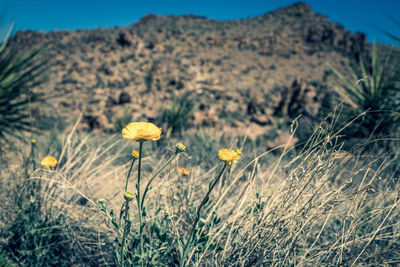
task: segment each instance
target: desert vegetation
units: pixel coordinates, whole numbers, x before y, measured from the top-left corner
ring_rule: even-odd
[[[324,122],[301,149],[280,148],[280,152],[263,150],[245,140],[217,141],[207,138],[202,140],[213,145],[201,155],[195,155],[197,139],[189,136],[183,137],[186,148],[179,144],[175,147],[174,140],[165,141],[162,146],[151,145],[159,141],[136,142],[117,137],[103,139],[72,132],[58,140],[62,148],[58,152],[47,137],[40,137],[30,144],[31,150],[27,153],[25,144],[20,143],[20,150],[12,161],[2,162],[2,197],[4,201],[2,207],[3,234],[7,239],[2,256],[4,262],[33,266],[69,265],[73,264],[86,265],[206,266],[309,265],[397,265],[398,256],[398,215],[398,160],[384,149],[367,152],[365,148],[344,151],[339,131],[352,124],[336,127],[335,123]],[[241,147],[243,154],[230,150],[236,163],[220,160],[217,151],[224,147]],[[47,153],[56,157],[34,168],[27,162],[43,158]],[[206,167],[207,158],[213,158],[214,167]],[[141,185],[135,174],[141,169]],[[144,148],[140,154],[131,149],[139,150],[143,143]]]
[[[96,120],[82,113],[71,123],[60,116],[44,116],[33,116],[41,106],[49,105],[37,90],[52,67],[43,63],[40,48],[23,52],[7,48],[8,37],[5,33],[0,50],[0,199],[0,266],[398,266],[400,262],[400,209],[399,205],[400,145],[400,61],[398,48],[379,45],[373,45],[359,51],[356,57],[348,58],[348,70],[326,64],[330,76],[337,77],[331,89],[314,97],[320,102],[316,114],[305,101],[307,88],[323,91],[329,86],[311,82],[305,87],[295,81],[291,86],[273,88],[267,95],[280,92],[288,96],[279,100],[273,114],[250,90],[231,95],[218,91],[219,97],[200,105],[196,101],[201,95],[187,91],[174,90],[164,105],[153,105],[159,109],[147,120],[134,120],[135,115],[127,106],[110,131],[96,132]],[[258,125],[273,125],[253,139],[243,131],[235,135],[230,131],[222,131],[225,124],[239,128],[245,116]],[[135,93],[148,95],[165,89],[157,85],[156,68],[150,70],[142,81],[144,90]],[[229,108],[232,103],[244,101],[241,97],[250,100],[245,107],[245,115]],[[117,99],[109,99],[107,105],[113,106],[132,102],[128,94]],[[215,100],[222,111],[218,114],[199,115],[198,110],[211,109]],[[94,32],[82,41],[91,42],[105,41]],[[126,48],[133,44],[121,33],[118,42]],[[138,26],[139,30],[155,18],[147,17]],[[282,143],[276,143],[274,135],[280,137],[287,133]],[[91,121],[93,127],[81,127]],[[149,42],[157,42],[150,35]],[[145,29],[137,34],[145,35]]]

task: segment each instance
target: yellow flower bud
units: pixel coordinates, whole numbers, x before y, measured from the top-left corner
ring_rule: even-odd
[[[187,147],[180,142],[176,144],[176,148],[178,152],[184,152],[186,148]]]
[[[134,158],[138,159],[139,157],[139,152],[135,150],[132,150],[131,154]]]
[[[55,167],[57,165],[57,161],[54,157],[50,156],[46,156],[46,157],[42,159],[41,164],[41,166],[46,167]]]
[[[185,175],[186,176],[190,176],[190,173],[187,169],[183,168],[178,168],[178,173],[181,174]]]
[[[128,201],[132,201],[134,198],[135,197],[134,194],[133,194],[129,192],[125,192],[124,197],[125,200]]]

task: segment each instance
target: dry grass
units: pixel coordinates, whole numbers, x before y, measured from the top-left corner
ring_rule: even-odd
[[[244,154],[239,164],[233,165],[230,177],[221,190],[214,190],[202,216],[196,235],[202,241],[190,251],[187,266],[361,266],[396,266],[400,263],[399,236],[399,207],[397,178],[387,168],[391,162],[385,154],[350,153],[342,150],[338,132],[334,132],[329,125],[322,124],[303,149],[296,152],[287,148],[280,148],[281,154],[277,157],[275,151],[255,151],[256,157],[248,157],[253,153],[243,148]],[[41,205],[41,215],[50,214],[57,219],[61,214],[65,219],[62,225],[63,242],[69,253],[69,264],[85,265],[89,264],[102,265],[115,264],[111,243],[116,236],[110,224],[98,209],[98,199],[102,199],[118,214],[123,198],[123,189],[129,162],[128,156],[133,144],[114,136],[99,142],[101,138],[91,135],[83,135],[73,132],[62,141],[62,149],[57,153],[60,164],[53,170],[36,169],[26,181],[18,180],[8,184],[4,182],[21,172],[17,163],[2,171],[2,199],[6,199],[1,207],[3,247],[15,263],[22,260],[7,250],[7,240],[12,234],[7,231],[7,221],[12,221],[16,206],[11,201],[22,189],[14,184],[23,184],[27,189],[30,185],[29,181],[40,181],[42,185],[40,193]],[[194,165],[191,159],[191,144],[187,141],[188,150],[163,171],[155,181],[149,193],[146,205],[147,221],[159,226],[171,237],[169,246],[171,258],[176,254],[179,239],[186,236],[194,219],[195,211],[217,171],[219,162],[216,155],[203,155],[209,158],[215,158],[215,167],[208,169]],[[145,179],[161,165],[172,151],[151,148],[146,143],[143,164]],[[178,175],[177,167],[185,167],[191,171],[190,177]],[[131,207],[132,217],[136,223],[135,215],[136,207]],[[166,247],[157,247],[153,250],[164,251]],[[133,191],[135,179],[133,175],[131,185]]]

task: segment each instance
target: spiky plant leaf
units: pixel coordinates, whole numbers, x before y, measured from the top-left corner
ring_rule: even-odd
[[[31,104],[43,102],[43,95],[33,92],[31,88],[35,87],[41,83],[40,77],[47,68],[44,62],[38,61],[38,56],[42,50],[38,49],[27,51],[20,51],[7,45],[12,28],[12,25],[8,26],[0,26],[0,39],[2,42],[0,45],[0,143],[8,140],[13,137],[20,138],[23,132],[35,131],[32,124],[29,108]]]

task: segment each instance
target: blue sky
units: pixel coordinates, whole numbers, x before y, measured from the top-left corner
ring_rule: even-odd
[[[0,3],[0,9],[5,10],[8,20],[15,20],[15,30],[27,29],[48,31],[57,30],[63,30],[88,29],[102,27],[127,26],[137,21],[143,16],[150,13],[161,15],[170,15],[193,14],[220,20],[230,20],[256,16],[296,2],[291,0],[204,0],[200,1],[188,0],[176,0],[172,1],[164,0],[143,1],[131,0],[100,0],[94,1],[88,0],[3,0]],[[312,6],[312,10],[327,16],[334,22],[340,23],[352,32],[360,31],[367,33],[368,40],[386,43],[392,43],[392,41],[378,30],[379,26],[400,36],[400,28],[386,16],[385,12],[399,20],[400,0],[308,0],[304,1]]]

